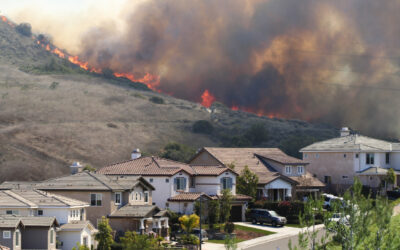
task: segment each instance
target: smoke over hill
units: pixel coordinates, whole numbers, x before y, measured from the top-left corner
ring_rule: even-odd
[[[327,122],[337,125],[351,126],[367,133],[388,136],[399,136],[398,127],[400,123],[399,73],[400,15],[400,2],[391,0],[376,1],[372,0],[339,0],[335,1],[321,0],[219,0],[178,0],[174,1],[150,0],[132,6],[128,2],[125,7],[124,29],[117,29],[111,24],[93,27],[82,38],[80,56],[96,67],[134,75],[138,79],[148,74],[160,77],[153,89],[181,98],[199,102],[210,103],[201,96],[221,101],[234,109],[246,110],[264,115]]]

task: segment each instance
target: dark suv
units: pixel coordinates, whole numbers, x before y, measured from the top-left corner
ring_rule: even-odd
[[[270,224],[275,227],[278,225],[282,225],[281,226],[285,225],[287,221],[285,217],[279,216],[275,211],[263,209],[252,209],[250,213],[250,217],[253,224],[257,224],[258,223],[262,224],[265,223]]]

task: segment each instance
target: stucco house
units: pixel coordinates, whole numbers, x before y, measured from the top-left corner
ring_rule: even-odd
[[[155,187],[153,194],[153,204],[165,209],[170,209],[175,212],[187,214],[193,213],[194,202],[201,196],[212,199],[218,199],[218,195],[221,195],[222,189],[230,189],[234,199],[232,211],[231,215],[234,220],[244,220],[246,204],[251,198],[245,195],[240,195],[236,194],[236,179],[237,173],[225,166],[218,164],[211,166],[191,165],[157,157],[141,157],[141,155],[136,153],[131,160],[107,166],[97,171],[99,173],[116,177],[141,176]]]
[[[305,147],[300,150],[305,161],[309,162],[309,169],[317,178],[325,183],[329,191],[341,193],[353,184],[353,180],[357,175],[363,184],[377,190],[382,185],[384,186],[383,180],[389,168],[393,168],[398,177],[395,186],[400,186],[400,143],[396,143],[380,140],[357,134],[353,134],[347,127],[341,129],[339,137],[314,143]]]
[[[287,155],[278,148],[232,148],[210,147],[204,147],[193,157],[189,164],[192,165],[202,165],[202,168],[211,167],[217,165],[221,165],[225,166],[234,165],[234,169],[237,173],[241,173],[246,166],[259,177],[259,182],[257,192],[257,199],[266,199],[274,201],[288,199],[301,199],[307,195],[317,195],[324,188],[324,184],[310,174],[308,167],[308,163],[302,160]]]
[[[34,189],[19,186],[21,189],[0,190],[0,215],[32,216],[47,217],[55,217],[61,226],[61,228],[57,230],[57,238],[61,244],[60,248],[67,250],[72,249],[77,243],[88,246],[95,245],[94,235],[98,232],[89,221],[86,221],[86,208],[89,207],[89,203],[42,191]],[[73,234],[71,229],[76,227],[77,224],[85,227],[80,230],[75,230]]]
[[[120,176],[107,176],[102,174],[89,172],[85,171],[81,172],[77,171],[76,174],[52,179],[36,184],[35,188],[74,199],[89,203],[91,205],[86,208],[86,217],[92,224],[97,226],[98,222],[103,216],[109,218],[110,225],[117,234],[122,234],[126,231],[135,231],[141,233],[153,231],[158,233],[165,237],[168,237],[168,217],[165,216],[165,211],[161,211],[158,207],[152,204],[152,194],[155,188],[148,182],[139,176],[122,177]]]
[[[20,218],[10,217],[9,216],[5,217],[4,217],[0,215],[0,246],[13,250],[20,250],[21,248],[21,230],[23,226]]]

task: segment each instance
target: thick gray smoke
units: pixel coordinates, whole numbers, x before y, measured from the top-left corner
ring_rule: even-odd
[[[121,33],[108,27],[93,29],[82,40],[82,57],[88,60],[95,67],[109,68],[116,72],[131,73],[140,78],[147,73],[160,76],[160,84],[154,88],[178,97],[200,102],[202,93],[207,89],[219,101],[229,106],[271,116],[328,122],[338,125],[350,126],[364,132],[376,135],[399,136],[400,114],[399,54],[400,38],[400,1],[392,0],[253,0],[178,0],[172,1],[152,0],[135,7],[126,20],[127,28]]]

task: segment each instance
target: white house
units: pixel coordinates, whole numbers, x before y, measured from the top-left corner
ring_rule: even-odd
[[[331,190],[339,193],[343,191],[352,184],[355,176],[359,177],[363,184],[372,188],[377,189],[381,185],[385,185],[382,182],[389,168],[393,168],[398,176],[400,175],[400,143],[396,143],[380,140],[357,134],[352,134],[348,128],[342,128],[339,137],[319,142],[314,143],[301,149],[304,160],[310,163],[308,167],[315,175],[319,179],[327,184]],[[397,178],[396,186],[400,185],[400,178]]]
[[[153,204],[161,208],[167,208],[177,212],[186,214],[193,213],[193,205],[196,199],[203,195],[217,200],[223,189],[230,189],[235,199],[232,216],[239,220],[244,220],[244,214],[246,206],[246,202],[250,200],[251,197],[236,194],[236,179],[237,173],[229,168],[218,164],[212,166],[190,165],[157,157],[141,157],[136,151],[133,157],[134,159],[104,167],[96,172],[110,176],[141,176],[155,187],[153,194]]]
[[[94,242],[94,235],[97,231],[89,221],[86,221],[86,207],[90,207],[88,203],[63,196],[37,190],[31,188],[29,189],[20,189],[0,190],[0,215],[12,215],[28,217],[52,217],[56,218],[61,227],[57,233],[58,239],[62,244],[61,248],[69,250],[79,242],[81,244],[90,247]],[[81,231],[75,230],[75,234],[71,234],[71,228],[77,227],[75,225],[81,225]]]

